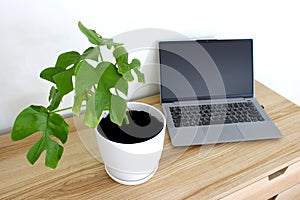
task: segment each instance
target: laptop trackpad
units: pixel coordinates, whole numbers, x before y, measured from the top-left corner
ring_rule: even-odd
[[[226,126],[221,125],[219,126],[203,127],[204,129],[205,139],[204,144],[211,143],[211,144],[215,143],[226,142],[231,142],[242,141],[243,139],[243,137],[240,132],[236,125],[232,125]]]
[[[240,129],[241,133],[245,139],[250,140],[266,139],[273,138],[280,138],[281,136],[281,134],[279,130],[275,127],[273,123],[269,121],[264,121],[266,122],[262,122],[253,124],[239,124],[238,127]]]

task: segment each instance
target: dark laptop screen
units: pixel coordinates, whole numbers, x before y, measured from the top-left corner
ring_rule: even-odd
[[[161,96],[162,102],[171,102],[179,100],[195,100],[223,98],[253,97],[253,56],[252,39],[243,39],[239,40],[208,40],[186,41],[175,41],[159,42],[160,75],[161,77]]]

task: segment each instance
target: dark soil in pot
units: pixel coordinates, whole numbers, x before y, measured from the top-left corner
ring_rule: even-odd
[[[103,136],[108,139],[114,142],[126,144],[132,144],[146,141],[156,136],[163,128],[163,123],[148,113],[143,111],[131,111],[130,115],[128,111],[127,114],[129,120],[129,124],[123,123],[124,124],[120,127],[110,121],[110,117],[109,115],[102,119],[97,128],[98,132]]]

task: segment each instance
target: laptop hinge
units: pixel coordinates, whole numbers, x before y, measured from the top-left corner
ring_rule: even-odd
[[[241,97],[243,98],[236,98],[220,99],[216,99],[206,100],[202,100],[186,101],[177,101],[172,103],[175,105],[192,104],[198,104],[209,103],[207,104],[212,103],[216,103],[229,102],[244,101],[253,99],[251,98],[247,98]]]

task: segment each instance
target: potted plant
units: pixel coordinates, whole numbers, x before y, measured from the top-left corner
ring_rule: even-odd
[[[42,137],[27,151],[27,158],[31,165],[35,163],[43,151],[46,151],[45,165],[51,168],[56,168],[64,150],[62,144],[66,143],[70,128],[62,116],[58,113],[71,108],[75,115],[80,115],[82,106],[85,110],[84,123],[95,130],[100,152],[107,172],[113,179],[121,183],[131,185],[142,183],[148,180],[155,173],[162,151],[166,124],[164,115],[156,108],[146,104],[134,102],[125,102],[128,91],[128,82],[135,80],[132,71],[137,76],[138,82],[144,83],[144,74],[139,70],[141,62],[137,59],[128,60],[128,53],[122,44],[116,43],[112,39],[104,38],[93,30],[87,28],[79,21],[78,26],[80,30],[88,39],[93,46],[89,47],[81,54],[75,51],[70,51],[59,55],[54,67],[49,67],[40,72],[40,77],[52,83],[49,96],[49,106],[31,105],[19,113],[15,120],[11,135],[13,141],[24,139],[35,132],[42,132]],[[72,107],[58,109],[63,97],[72,91],[74,91],[74,101]],[[113,53],[114,62],[104,61],[101,51],[104,47]],[[60,142],[53,140],[53,136],[57,138]]]

